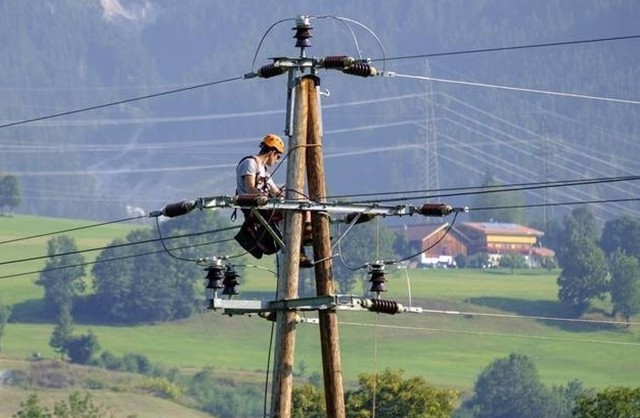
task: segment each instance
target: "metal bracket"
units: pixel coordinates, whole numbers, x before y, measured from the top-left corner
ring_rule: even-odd
[[[281,300],[275,301],[247,300],[238,300],[215,298],[211,300],[210,308],[214,310],[222,309],[224,314],[231,315],[241,315],[262,314],[277,311],[309,311],[332,310],[365,311],[374,311],[386,313],[422,313],[422,308],[412,307],[405,307],[394,302],[396,310],[392,312],[388,310],[377,310],[372,308],[373,299],[358,297],[354,295],[325,295],[321,296]]]

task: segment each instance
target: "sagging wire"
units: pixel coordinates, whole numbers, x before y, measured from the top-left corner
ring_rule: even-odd
[[[383,67],[383,73],[386,63],[386,53],[383,45],[378,36],[369,28],[365,25],[355,20],[344,17],[332,15],[323,15],[319,16],[308,16],[309,20],[320,19],[327,19],[329,18],[334,19],[345,25],[345,26],[352,36],[358,56],[361,61],[363,60],[361,50],[356,36],[349,23],[357,25],[364,29],[371,34],[376,41],[382,53]],[[287,19],[282,19],[270,25],[263,35],[254,54],[251,66],[252,72],[245,75],[245,78],[250,78],[254,73],[257,57],[268,34],[278,25],[284,22],[291,21],[295,22],[298,18],[285,18]]]
[[[372,263],[364,263],[363,265],[356,267],[349,265],[344,258],[340,245],[340,241],[348,231],[341,235],[338,242],[333,245],[338,247],[338,253],[339,259],[345,268],[351,271],[357,271],[361,269],[370,267],[375,264],[390,265],[399,264],[416,257],[427,252],[436,246],[446,237],[453,227],[456,221],[459,212],[454,212],[454,216],[450,224],[448,224],[447,228],[440,238],[427,248],[403,258],[396,260],[383,261]],[[361,214],[359,214],[354,219],[349,226],[349,230],[356,222]]]
[[[159,217],[155,217],[157,233],[158,233],[159,240],[163,248],[168,255],[175,259],[182,261],[194,262],[199,261],[196,259],[190,259],[182,257],[175,255],[169,250],[165,244],[162,234],[160,226]]]
[[[336,243],[333,244],[332,251],[337,245],[338,249],[338,258],[343,266],[349,270],[354,272],[366,267],[367,263],[357,267],[350,266],[344,258],[341,246],[341,242],[344,237],[351,228],[355,225],[362,214],[358,213],[353,219],[350,223],[345,232],[341,234],[340,231],[340,227],[338,224],[338,234],[340,235]]]
[[[251,69],[254,70],[258,54],[266,37],[273,28],[278,25],[284,22],[289,21],[294,21],[295,23],[296,19],[294,18],[286,18],[278,21],[277,21],[271,25],[270,26],[262,36],[254,55],[251,66]]]
[[[383,68],[383,73],[386,65],[386,53],[384,47],[382,43],[376,34],[369,28],[365,25],[357,21],[345,17],[330,15],[316,16],[317,19],[332,18],[337,20],[344,24],[350,32],[352,36],[358,55],[358,56],[361,61],[363,60],[362,53],[359,46],[357,39],[353,30],[347,23],[352,23],[357,25],[364,29],[371,34],[378,44],[382,54]]]
[[[455,212],[451,223],[447,227],[447,228],[440,238],[431,245],[425,249],[398,260],[394,260],[390,263],[396,264],[401,263],[408,260],[427,252],[436,246],[446,237],[453,227],[456,221],[459,212]]]

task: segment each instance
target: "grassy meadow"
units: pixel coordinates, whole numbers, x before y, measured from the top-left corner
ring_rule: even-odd
[[[570,318],[570,314],[556,301],[558,272],[534,271],[468,270],[464,269],[398,270],[389,267],[387,289],[381,298],[397,300],[405,305],[436,311],[458,311],[462,313],[423,312],[393,315],[339,311],[342,368],[346,386],[353,385],[359,374],[381,371],[387,368],[404,370],[407,375],[421,375],[432,384],[470,391],[480,371],[494,359],[515,352],[529,355],[534,361],[545,384],[564,384],[573,379],[579,379],[588,387],[602,388],[613,385],[640,386],[640,331],[637,324],[629,327],[527,318],[521,316]],[[256,316],[224,316],[220,312],[205,311],[185,321],[130,327],[75,324],[76,333],[90,329],[97,335],[102,348],[116,354],[143,353],[152,361],[187,371],[210,367],[247,380],[263,381],[268,363],[272,323]],[[2,343],[4,357],[0,358],[0,367],[11,359],[25,359],[37,351],[47,357],[55,357],[48,343],[54,323],[8,323]],[[322,372],[318,326],[304,323],[297,327],[295,372],[305,377]],[[14,216],[0,219],[0,241],[78,226],[88,223]],[[37,304],[43,290],[32,283],[37,274],[18,277],[0,279],[0,297],[4,303]],[[241,297],[272,299],[276,282],[272,275],[264,270],[247,267],[241,278]],[[133,225],[117,224],[73,232],[80,249],[105,245],[115,237],[125,235]],[[46,238],[0,245],[0,261],[46,255]],[[0,276],[43,268],[44,259],[27,266],[13,264],[0,266]],[[606,314],[608,306],[605,300],[586,316],[592,319],[611,320]],[[273,268],[273,257],[261,261],[260,266]],[[201,284],[203,277],[193,277]],[[368,286],[366,282],[357,291]]]

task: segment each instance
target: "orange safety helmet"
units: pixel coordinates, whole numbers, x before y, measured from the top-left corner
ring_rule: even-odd
[[[280,137],[274,134],[267,134],[263,139],[261,145],[261,146],[265,146],[276,150],[283,155],[284,151],[284,143]]]

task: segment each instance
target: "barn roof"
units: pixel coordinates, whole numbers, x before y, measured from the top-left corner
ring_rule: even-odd
[[[484,233],[486,235],[516,235],[520,236],[525,235],[531,235],[539,237],[544,235],[543,232],[526,226],[510,223],[484,222],[465,222],[460,226],[466,228]]]

